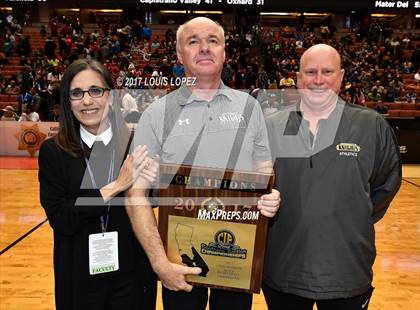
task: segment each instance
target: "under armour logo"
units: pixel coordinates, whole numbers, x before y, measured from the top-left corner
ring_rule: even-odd
[[[189,118],[184,119],[186,120],[178,120],[178,122],[179,126],[183,126],[184,124],[189,125],[190,123],[190,122]]]

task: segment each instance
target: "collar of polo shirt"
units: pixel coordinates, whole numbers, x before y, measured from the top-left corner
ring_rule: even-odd
[[[195,101],[207,101],[198,97],[194,95],[188,87],[184,84],[179,88],[179,92],[180,96],[182,96],[183,100],[178,100],[179,104],[183,106],[191,103]],[[224,83],[221,80],[219,88],[213,97],[209,102],[214,100],[217,97],[222,96],[226,98],[230,101],[232,101],[233,96],[232,91],[230,88],[226,87]]]
[[[327,117],[323,118],[319,119],[321,120],[325,119],[323,120],[333,119],[341,115],[343,111],[345,103],[344,100],[339,97],[338,96],[336,106],[333,110]],[[295,108],[295,110],[300,117],[302,117],[301,102],[301,100],[300,100],[296,103]]]

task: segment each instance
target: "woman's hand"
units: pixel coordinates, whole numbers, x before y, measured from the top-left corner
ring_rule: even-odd
[[[149,182],[149,184],[151,184],[155,183],[158,178],[159,173],[159,169],[160,159],[159,155],[156,155],[155,159],[148,157],[145,158],[146,163],[144,167],[140,173],[140,178],[142,178]]]
[[[150,158],[148,157],[144,160],[146,163],[144,167],[141,171],[139,176],[134,183],[128,190],[128,197],[126,197],[126,205],[144,205],[145,198],[147,201],[148,191],[158,179],[160,158],[157,154],[155,159]]]
[[[147,156],[146,146],[137,146],[133,153],[127,156],[120,170],[120,172],[116,180],[100,189],[104,202],[107,202],[118,194],[132,187],[143,192],[151,187],[151,184],[157,180],[159,171],[159,165],[160,159],[158,155],[155,160]]]
[[[137,180],[140,175],[144,175],[150,178],[152,173],[143,173],[143,170],[145,170],[146,165],[150,165],[150,160],[147,156],[147,151],[145,145],[141,146],[137,146],[133,153],[127,156],[122,166],[119,174],[115,182],[116,185],[119,192],[125,191],[127,189]]]

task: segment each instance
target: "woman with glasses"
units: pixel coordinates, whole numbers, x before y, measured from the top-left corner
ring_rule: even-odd
[[[144,147],[137,147],[133,153],[127,156],[130,139],[129,131],[124,122],[119,108],[114,106],[111,75],[98,61],[81,59],[72,63],[67,69],[62,79],[60,93],[61,107],[58,133],[54,138],[46,140],[42,145],[39,156],[39,175],[41,203],[46,213],[54,233],[54,260],[56,309],[87,309],[91,310],[118,309],[155,309],[156,279],[150,267],[146,256],[134,235],[124,207],[124,191],[134,183],[146,186],[156,178],[158,163],[148,157]]]

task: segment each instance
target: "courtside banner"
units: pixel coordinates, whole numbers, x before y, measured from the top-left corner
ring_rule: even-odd
[[[38,156],[39,150],[41,145],[44,140],[53,136],[58,132],[58,122],[20,122],[0,121],[0,156],[27,156],[33,157]]]

